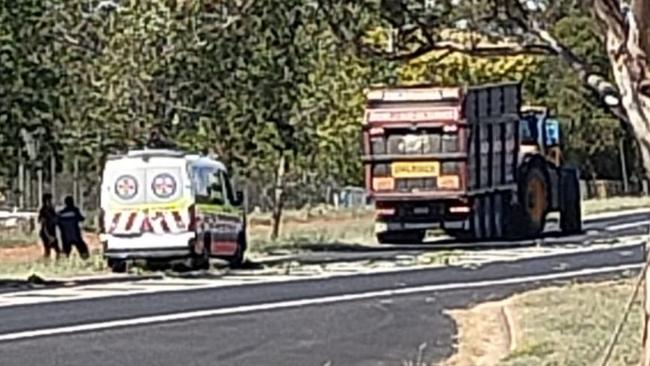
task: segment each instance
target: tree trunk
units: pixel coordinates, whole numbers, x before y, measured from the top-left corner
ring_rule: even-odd
[[[648,31],[650,27],[650,0],[632,0],[631,11],[627,13],[621,9],[619,1],[611,0],[596,0],[594,6],[597,16],[605,26],[606,32],[606,46],[616,84],[619,90],[621,104],[626,114],[627,120],[639,145],[645,177],[650,177],[650,123],[648,118],[650,114],[650,84],[646,77],[648,71],[646,55],[650,54],[650,35]],[[641,360],[642,365],[650,366],[650,288],[648,284],[650,280],[650,275],[646,273],[645,277],[642,337],[643,346]]]
[[[280,231],[280,227],[285,196],[284,195],[284,183],[286,159],[283,152],[279,160],[276,172],[275,180],[272,215],[272,225],[271,240],[275,240],[279,237]]]
[[[616,84],[619,90],[621,105],[626,113],[627,120],[639,145],[645,176],[650,178],[650,123],[648,118],[650,114],[650,99],[647,88],[648,82],[646,78],[647,70],[646,55],[650,46],[648,42],[650,35],[640,34],[640,26],[647,28],[650,23],[650,0],[637,0],[632,2],[632,12],[625,15],[619,9],[618,1],[608,0],[597,0],[595,4],[596,14],[605,26],[607,51]]]

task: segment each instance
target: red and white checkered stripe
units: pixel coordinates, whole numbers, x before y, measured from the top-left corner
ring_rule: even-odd
[[[145,213],[144,211],[133,211],[131,212],[119,212],[106,217],[106,226],[109,234],[131,234],[138,233],[173,234],[187,231],[189,223],[189,214],[179,211],[165,211]]]

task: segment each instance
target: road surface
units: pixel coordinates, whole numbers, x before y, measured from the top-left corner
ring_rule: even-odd
[[[631,243],[624,246],[613,246],[595,251],[579,251],[513,261],[484,263],[478,268],[448,267],[372,273],[260,283],[212,286],[109,296],[71,300],[0,304],[0,364],[8,366],[21,365],[238,365],[398,365],[414,356],[421,345],[426,344],[425,357],[436,362],[454,353],[455,323],[445,314],[445,310],[470,306],[478,302],[502,298],[517,292],[558,281],[587,280],[630,274],[639,269],[643,258],[643,246]],[[589,223],[614,236],[643,233],[647,214]],[[19,298],[29,297],[29,292],[17,294]]]

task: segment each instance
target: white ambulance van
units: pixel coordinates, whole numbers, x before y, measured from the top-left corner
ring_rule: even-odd
[[[226,167],[218,160],[205,156],[193,155],[174,150],[152,149],[129,151],[126,155],[110,156],[105,164],[101,186],[101,202],[100,235],[108,265],[115,272],[126,271],[127,264],[135,260],[156,261],[188,260],[192,265],[207,268],[210,258],[227,259],[233,267],[242,264],[246,247],[246,224],[245,213],[242,206],[243,196],[241,192],[235,192]]]

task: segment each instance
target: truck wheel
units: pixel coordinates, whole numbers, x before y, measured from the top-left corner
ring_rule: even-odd
[[[538,236],[544,229],[548,206],[548,186],[546,177],[542,170],[537,167],[532,167],[526,174],[523,182],[521,202],[523,211],[526,230],[526,234],[530,236]]]
[[[494,214],[493,195],[487,195],[482,197],[483,215],[483,223],[484,233],[483,238],[488,240],[493,238],[494,234]]]
[[[107,261],[107,265],[111,270],[114,273],[126,273],[128,268],[127,262],[123,260],[112,259],[108,259]]]
[[[381,244],[421,244],[424,240],[427,231],[421,230],[408,230],[410,231],[392,232],[377,233],[377,241]]]
[[[501,193],[496,193],[493,197],[494,202],[492,207],[493,207],[493,237],[497,239],[503,239],[505,230],[504,217],[504,207],[505,195]]]
[[[482,211],[481,201],[480,197],[475,197],[472,209],[472,214],[468,221],[470,225],[468,239],[480,240],[483,236],[482,223],[483,218]]]
[[[560,224],[561,232],[568,235],[573,234],[578,234],[582,232],[581,200],[579,188],[579,177],[576,170],[562,170],[561,181]]]

